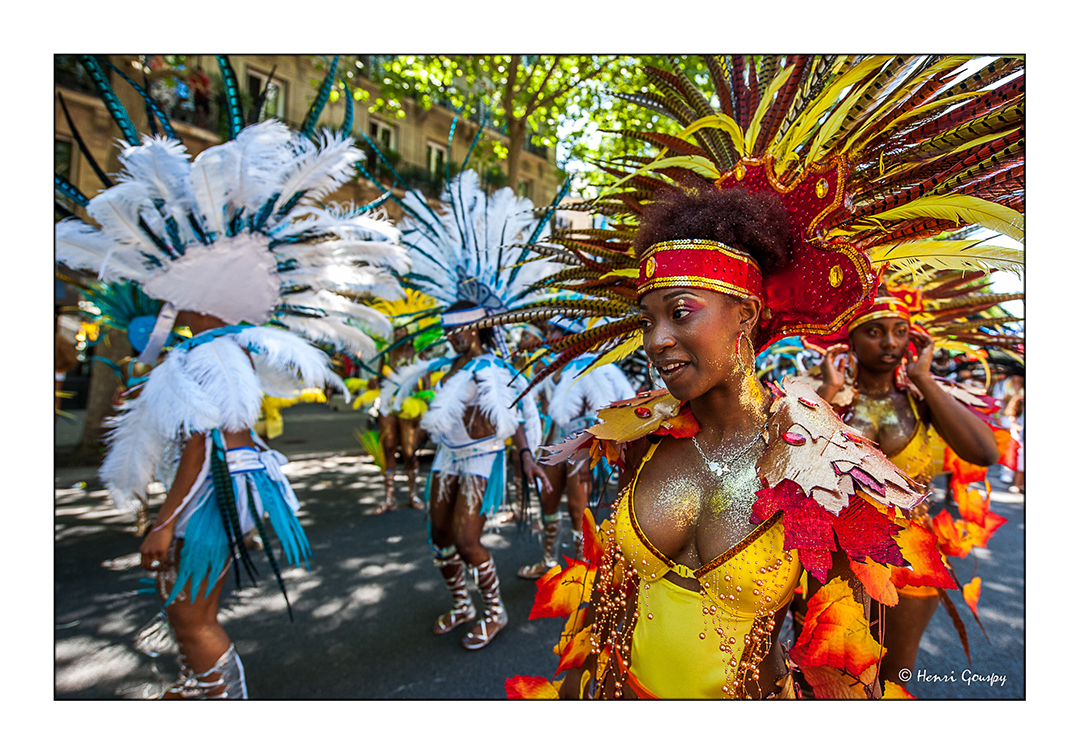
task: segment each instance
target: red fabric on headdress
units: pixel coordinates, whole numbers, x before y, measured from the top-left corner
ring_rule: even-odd
[[[752,192],[769,192],[777,195],[788,214],[793,242],[789,263],[781,270],[764,277],[764,309],[754,347],[759,352],[775,341],[788,336],[825,335],[838,329],[856,313],[863,301],[873,299],[877,282],[866,255],[851,245],[824,239],[818,229],[832,214],[849,212],[845,190],[848,167],[845,159],[837,155],[823,164],[815,164],[789,184],[783,184],[775,177],[771,157],[745,158],[715,182],[718,188],[744,187]]]

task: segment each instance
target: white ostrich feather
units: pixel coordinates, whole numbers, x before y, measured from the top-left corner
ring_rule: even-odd
[[[166,212],[172,214],[179,222],[194,205],[189,181],[191,169],[190,158],[183,144],[176,140],[158,136],[144,136],[142,147],[128,147],[119,155],[119,160],[124,169],[120,177],[122,181],[138,183],[149,196],[164,200]],[[186,228],[186,222],[181,227]]]
[[[235,206],[244,205],[255,212],[277,190],[290,163],[291,155],[291,133],[287,126],[277,120],[267,120],[247,127],[240,132],[233,143],[233,152],[228,162],[229,179],[232,190],[230,198]]]
[[[229,336],[248,349],[258,376],[263,385],[263,393],[283,397],[291,395],[298,389],[321,388],[336,378],[327,355],[296,334],[281,329],[268,327],[248,328]]]
[[[301,205],[293,209],[287,217],[295,215],[309,215],[316,218],[319,225],[343,237],[365,240],[378,241],[396,244],[400,238],[400,231],[396,228],[380,214],[366,213],[357,214],[353,206],[331,203],[323,207],[312,205]]]
[[[120,247],[107,235],[75,218],[68,218],[59,222],[55,227],[56,247],[56,260],[74,269],[88,270],[97,273],[102,280],[113,281],[128,279],[138,282],[144,281],[148,274],[139,261],[137,249],[132,246]]]
[[[303,334],[313,341],[326,343],[337,349],[357,355],[364,361],[371,359],[378,351],[374,340],[357,327],[353,327],[333,318],[318,318],[288,315],[281,315],[277,319],[291,330]]]
[[[326,290],[297,292],[284,297],[286,302],[291,305],[319,309],[331,314],[354,319],[364,324],[368,332],[385,340],[391,337],[393,328],[388,317],[369,306],[360,304]],[[404,294],[399,294],[396,298],[400,298]]]
[[[148,227],[161,238],[165,236],[163,219],[143,187],[138,183],[125,183],[121,182],[100,193],[90,200],[85,208],[87,212],[99,225],[104,233],[118,246],[133,246],[155,255],[159,253],[153,241],[139,226],[140,217],[145,220]]]
[[[425,222],[408,215],[398,226],[403,229],[402,242],[410,247],[412,262],[410,284],[446,305],[461,299],[470,299],[497,311],[519,301],[535,299],[541,294],[527,295],[528,286],[560,268],[553,261],[532,259],[522,264],[511,282],[512,268],[520,254],[511,244],[527,241],[538,221],[532,213],[533,205],[528,199],[518,198],[511,189],[505,188],[489,196],[481,189],[479,179],[474,171],[465,171],[457,176],[443,192],[441,208],[435,214],[416,194],[408,194],[403,203]]]
[[[474,390],[472,373],[460,371],[439,383],[435,396],[421,419],[421,427],[435,437],[448,435],[455,426],[459,426],[463,421],[466,402]]]
[[[279,189],[285,173],[292,166],[294,159],[291,144],[291,133],[285,125],[275,121],[265,121],[242,130],[235,140],[206,149],[195,158],[191,171],[192,192],[197,201],[198,207],[210,228],[218,233],[224,232],[227,212],[243,206],[254,212]]]
[[[232,339],[223,337],[195,346],[187,352],[184,369],[201,387],[208,403],[218,411],[218,420],[212,426],[191,428],[195,431],[205,431],[218,427],[231,431],[239,431],[252,427],[257,420],[261,409],[262,391],[252,363],[245,351]]]
[[[99,477],[105,485],[114,506],[121,509],[134,511],[140,507],[140,496],[146,496],[147,485],[155,479],[156,469],[162,459],[164,448],[163,439],[152,408],[148,407],[146,400],[141,395],[124,403],[119,414],[107,422],[111,428],[105,435],[108,451],[99,470]]]
[[[418,360],[407,365],[403,365],[389,375],[383,378],[380,390],[380,406],[388,413],[391,407],[395,411],[400,411],[405,400],[411,396],[421,378],[428,373],[432,364],[437,360],[432,359],[428,360]]]
[[[512,374],[507,369],[493,364],[475,371],[477,383],[477,402],[485,416],[495,425],[497,435],[501,438],[511,437],[516,431],[518,423],[518,413],[515,407],[515,400],[524,386],[511,384]],[[532,402],[524,401],[523,404],[527,405]]]
[[[394,300],[402,298],[404,293],[397,279],[390,273],[378,268],[338,264],[298,268],[282,274],[284,283],[302,286],[309,286],[314,289],[324,288],[337,291],[348,291],[353,294],[366,295],[386,300]]]
[[[547,381],[546,391],[549,397],[548,413],[557,424],[565,426],[577,417],[594,413],[616,401],[632,398],[636,393],[620,369],[612,364],[601,365],[588,372],[583,372],[596,355],[588,354],[575,360],[562,373],[557,384],[549,377]]]
[[[293,143],[299,150],[298,158],[285,178],[280,190],[281,194],[274,209],[284,206],[296,192],[305,191],[304,201],[319,201],[351,178],[355,172],[355,163],[363,158],[363,152],[356,148],[351,138],[345,135],[336,135],[324,129],[318,144],[302,138],[295,139]]]

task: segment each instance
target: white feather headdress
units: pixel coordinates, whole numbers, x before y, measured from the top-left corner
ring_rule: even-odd
[[[530,289],[533,284],[557,270],[558,266],[546,260],[525,260],[527,253],[521,247],[533,237],[541,220],[535,216],[533,204],[526,198],[518,198],[508,186],[490,195],[483,191],[476,172],[469,170],[461,173],[448,184],[441,197],[441,206],[434,210],[417,192],[410,192],[403,202],[409,214],[398,225],[402,233],[401,240],[412,260],[412,270],[405,276],[409,285],[436,299],[444,309],[460,300],[469,300],[493,314],[540,298],[540,294]]]
[[[361,295],[398,298],[404,295],[394,275],[407,272],[410,260],[399,244],[399,233],[388,222],[344,206],[315,205],[350,178],[363,155],[350,138],[325,132],[315,141],[272,120],[246,127],[231,141],[207,149],[191,160],[183,145],[175,139],[145,136],[141,145],[126,148],[119,157],[123,168],[117,183],[90,200],[85,207],[98,229],[72,218],[56,225],[56,259],[72,267],[91,270],[105,280],[132,279],[150,295],[182,308],[218,316],[227,323],[277,324],[369,359],[377,351],[372,336],[388,340],[392,330],[387,316],[354,300]]]

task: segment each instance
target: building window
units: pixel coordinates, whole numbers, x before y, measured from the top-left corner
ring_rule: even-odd
[[[533,193],[533,181],[530,179],[526,179],[518,181],[518,190],[517,192],[520,197],[532,199]]]
[[[251,98],[252,106],[257,102],[265,87],[266,96],[257,117],[259,121],[269,118],[284,119],[286,102],[286,84],[277,78],[269,79],[268,75],[249,68],[246,73],[247,91]]]
[[[381,151],[396,150],[396,129],[379,121],[370,120],[368,134],[371,139]]]
[[[441,145],[429,142],[427,145],[427,152],[426,157],[428,170],[432,177],[439,178],[443,177],[446,169],[447,151],[446,147]]]

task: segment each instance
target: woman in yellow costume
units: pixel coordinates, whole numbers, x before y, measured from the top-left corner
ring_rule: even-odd
[[[439,376],[426,375],[424,360],[418,361],[417,354],[441,337],[438,316],[424,316],[424,312],[435,312],[438,306],[433,298],[409,288],[402,300],[376,302],[373,307],[390,317],[395,326],[393,348],[383,352],[379,367],[380,377],[368,381],[368,392],[359,397],[353,406],[358,406],[379,396],[378,435],[384,458],[385,501],[370,513],[377,515],[394,509],[394,483],[397,453],[400,447],[401,459],[406,468],[409,505],[414,509],[425,510],[424,500],[417,492],[419,461],[416,454],[423,441],[420,420],[433,396],[431,385]]]
[[[969,349],[988,344],[1008,348],[1017,337],[987,332],[1012,318],[1005,316],[990,318],[972,316],[1021,295],[982,293],[988,282],[983,276],[958,274],[934,276],[937,280],[926,288],[902,288],[897,277],[891,291],[883,288],[872,305],[839,334],[841,340],[824,351],[822,383],[816,392],[832,403],[847,423],[878,444],[889,460],[914,480],[926,485],[940,469],[945,444],[963,463],[986,468],[998,461],[999,451],[995,434],[984,417],[995,409],[991,403],[963,388],[936,380],[930,372],[936,341],[913,317],[920,318],[944,339],[951,336],[951,344]],[[882,661],[881,678],[906,687],[903,669],[913,670],[920,640],[945,593],[939,586],[909,583],[898,588],[898,605],[886,610],[880,631],[891,650]],[[987,508],[969,515],[967,485],[974,477],[958,478],[957,500],[962,502],[961,521],[966,528],[984,527]],[[935,529],[924,503],[917,512],[917,519],[927,529]],[[848,381],[848,367],[854,360],[854,378]],[[968,521],[964,514],[981,521]]]
[[[923,567],[926,530],[894,514],[913,511],[927,493],[886,459],[873,443],[840,420],[806,384],[789,379],[766,390],[754,376],[754,354],[782,337],[835,333],[875,294],[874,263],[917,255],[959,255],[956,245],[927,238],[977,222],[1016,234],[1022,227],[1022,84],[985,88],[1022,69],[1020,60],[998,60],[964,79],[968,58],[937,56],[705,56],[698,70],[708,70],[714,92],[704,95],[675,60],[671,71],[645,69],[652,90],[627,97],[678,121],[679,133],[624,132],[663,149],[657,158],[632,156],[608,169],[617,179],[591,207],[617,220],[607,229],[552,235],[574,258],[561,286],[589,292],[596,299],[564,306],[567,312],[618,318],[609,326],[550,345],[558,356],[535,380],[589,349],[620,359],[641,344],[668,388],[602,409],[599,423],[556,447],[547,461],[604,456],[627,469],[627,486],[600,532],[586,531],[585,558],[540,579],[532,616],[568,617],[556,651],[563,680],[515,676],[506,686],[514,697],[867,698],[901,693],[879,680],[878,663],[888,651],[871,635],[870,599],[896,604],[889,568]],[[782,621],[803,569],[810,574],[806,629],[787,655],[777,643]]]

